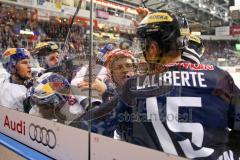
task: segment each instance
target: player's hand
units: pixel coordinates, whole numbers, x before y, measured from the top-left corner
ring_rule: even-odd
[[[138,14],[141,18],[142,19],[147,16],[150,12],[147,8],[142,7],[138,7],[136,10]]]
[[[93,83],[92,88],[98,91],[99,95],[103,95],[103,93],[107,90],[107,86],[106,85],[101,79],[97,78],[96,78]]]
[[[82,82],[81,80],[81,82],[77,84],[77,87],[82,91],[90,89],[89,88],[89,83],[88,82],[83,80]]]
[[[147,8],[139,7],[136,9],[136,11],[140,17],[142,21],[143,17],[144,18],[150,13],[148,9]],[[136,21],[138,20],[132,19],[132,23],[135,28],[137,28],[139,26],[139,22]]]
[[[107,87],[105,83],[104,82],[103,83],[101,79],[97,78],[95,79],[94,80],[92,84],[92,89],[98,91],[98,94],[101,95],[106,91]],[[89,88],[89,83],[87,81],[83,81],[79,83],[78,82],[77,87],[80,88],[81,91],[88,90]]]

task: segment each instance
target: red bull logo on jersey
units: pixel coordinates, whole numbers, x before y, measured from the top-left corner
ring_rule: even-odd
[[[17,122],[13,120],[9,119],[9,118],[6,114],[4,121],[4,127],[9,129],[13,131],[18,133],[19,134],[25,135],[25,130],[26,132],[25,126],[25,122],[20,120],[21,121]]]
[[[214,66],[212,65],[199,64],[187,63],[182,63],[178,64],[179,66],[184,68],[187,69],[200,71],[201,70],[205,70],[210,71],[214,70]]]
[[[178,66],[180,68],[188,69],[196,71],[212,71],[214,70],[214,66],[212,65],[206,64],[208,65],[203,64],[199,64],[187,63],[173,63],[165,65],[168,67],[174,66]]]

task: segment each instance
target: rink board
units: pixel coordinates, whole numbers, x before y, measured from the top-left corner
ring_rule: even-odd
[[[0,132],[39,152],[55,159],[69,159],[76,160],[74,159],[88,160],[88,133],[87,131],[71,127],[61,124],[36,117],[20,112],[3,107],[0,107]],[[167,154],[154,150],[149,149],[113,139],[92,133],[91,136],[91,160],[114,160],[112,159],[120,160],[133,159],[144,160],[148,159],[155,160],[167,160],[169,159],[174,160],[178,160],[182,158]],[[40,130],[43,135],[49,134],[48,140],[42,139],[37,135]],[[37,132],[35,135],[35,131]]]

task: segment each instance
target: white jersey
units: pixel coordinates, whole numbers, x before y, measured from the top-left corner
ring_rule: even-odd
[[[79,103],[80,102],[89,96],[89,91],[88,90],[82,91],[77,87],[78,83],[82,82],[83,81],[87,81],[88,83],[89,73],[89,65],[83,65],[80,70],[77,72],[76,76],[72,79],[71,84],[71,88],[72,92],[77,99]],[[104,82],[107,78],[107,69],[103,66],[96,64],[92,66],[92,70],[93,80],[92,78],[93,82],[95,78],[99,78],[100,79]],[[102,98],[96,90],[92,90],[92,102],[102,102]]]
[[[11,83],[10,84],[9,78],[5,78],[0,80],[0,100],[0,105],[6,107],[20,111],[23,111],[23,102],[27,97],[27,89],[25,86],[17,84]]]

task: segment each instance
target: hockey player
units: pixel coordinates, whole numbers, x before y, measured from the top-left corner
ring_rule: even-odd
[[[89,106],[84,106],[80,104],[72,93],[70,85],[66,78],[65,78],[61,75],[54,73],[49,72],[42,75],[42,76],[37,79],[37,83],[33,87],[31,91],[30,102],[32,106],[31,111],[30,109],[30,114],[51,120],[52,120],[63,123],[68,124],[76,118],[80,117],[85,111],[84,107],[88,107]]]
[[[188,37],[187,35],[185,42],[187,43],[184,48],[183,51],[182,55],[182,59],[189,62],[198,64],[200,63],[200,59],[202,56],[204,52],[204,48],[203,41],[200,37],[192,34],[191,33]],[[141,19],[142,19],[147,16],[150,12],[147,8],[139,7],[136,10]],[[140,25],[139,24],[138,25],[136,21],[136,26]]]
[[[106,121],[103,119],[108,119],[108,117],[115,114],[116,113],[114,109],[118,101],[118,96],[121,92],[124,84],[127,78],[129,78],[135,75],[137,69],[136,64],[136,60],[133,56],[131,51],[126,50],[116,49],[110,52],[109,52],[107,56],[106,55],[106,60],[104,65],[106,66],[109,77],[105,81],[106,86],[107,84],[107,89],[102,96],[103,98],[103,103],[100,108],[103,106],[103,110],[99,109],[100,110],[97,109],[92,122],[93,123],[92,127],[92,131],[107,136],[116,138],[117,134],[112,132],[108,132],[108,130],[104,130],[105,127],[110,128],[115,126],[108,126],[111,124],[107,124],[108,120]],[[70,125],[80,128],[83,128],[82,123],[77,123],[83,120],[78,120],[78,122],[75,122]],[[92,86],[94,87],[94,82]]]
[[[204,52],[204,49],[203,40],[199,37],[195,35],[190,34],[189,38],[188,36],[188,41],[186,46],[183,50],[182,57],[182,59],[192,63],[200,64],[200,59],[202,56]]]
[[[36,46],[31,52],[32,55],[37,57],[37,58],[39,62],[41,67],[46,69],[57,66],[59,62],[59,52],[58,50],[59,48],[57,44],[53,42],[41,42],[36,45]]]
[[[1,98],[0,99],[0,105],[14,109],[19,111],[23,111],[23,102],[26,98],[27,96],[28,80],[30,80],[32,75],[31,76],[30,58],[30,54],[26,49],[22,48],[10,48],[5,51],[2,56],[1,60],[5,69],[11,75],[8,78],[1,80],[0,85],[1,88],[0,93]]]
[[[116,86],[118,88],[122,88],[122,87],[124,84],[126,79],[132,76],[136,73],[136,60],[133,55],[133,53],[127,50],[117,49],[115,49],[109,53],[106,59],[105,65],[108,70],[110,76],[113,82]]]
[[[167,11],[161,11],[152,13],[145,17],[138,28],[137,33],[143,41],[142,47],[144,52],[145,59],[153,71],[151,75],[141,76],[129,79],[124,86],[124,90],[120,98],[121,100],[115,109],[117,113],[115,118],[109,117],[107,124],[113,125],[105,128],[110,132],[115,128],[123,135],[119,136],[124,140],[128,142],[176,155],[192,159],[224,159],[238,160],[240,155],[239,143],[240,137],[239,131],[240,129],[239,121],[240,107],[239,99],[240,92],[234,83],[230,75],[217,67],[209,65],[185,63],[181,56],[186,43],[184,43],[184,35],[181,34],[181,28],[185,27],[185,19],[177,16]],[[230,138],[235,137],[234,144],[229,142],[229,134],[231,134]]]
[[[32,50],[31,54],[38,59],[39,62],[41,67],[42,67],[46,70],[43,73],[51,72],[57,73],[62,75],[67,78],[69,82],[73,79],[79,69],[79,67],[78,66],[74,66],[71,58],[67,56],[66,55],[61,63],[59,63],[60,59],[59,60],[60,55],[59,53],[59,49],[58,45],[54,42],[41,42],[36,45],[36,47]],[[39,74],[40,76],[42,73]]]
[[[118,49],[109,52],[107,56],[106,55],[106,60],[104,60],[106,68],[102,66],[98,65],[93,66],[92,68],[94,77],[93,76],[92,87],[92,93],[93,97],[98,97],[100,96],[101,101],[104,103],[108,101],[117,94],[116,90],[120,91],[126,79],[133,75],[136,70],[135,63],[135,59],[130,51]],[[84,77],[85,73],[88,76],[87,68],[85,66],[81,68],[81,69],[74,79],[73,79],[71,83],[72,87],[74,86],[78,86],[78,88],[74,87],[73,90],[75,94],[81,96],[83,92],[83,91],[87,91],[87,97],[89,88],[88,79],[86,81]],[[97,93],[94,92],[97,91]]]
[[[137,33],[146,45],[142,45],[145,58],[153,70],[159,64],[163,66],[159,71],[155,70],[153,75],[147,75],[131,79],[127,83],[125,87],[125,91],[122,96],[122,103],[118,105],[125,110],[124,114],[119,113],[122,127],[120,129],[124,135],[124,139],[129,142],[162,151],[168,153],[193,159],[239,159],[239,132],[240,128],[239,123],[239,114],[240,110],[239,97],[240,92],[234,83],[230,75],[217,67],[209,65],[185,63],[181,57],[185,45],[183,36],[180,29],[185,25],[185,20],[167,11],[161,11],[147,15],[138,27]],[[238,148],[229,148],[229,132],[228,127],[235,133]],[[130,120],[125,118],[130,116]]]

